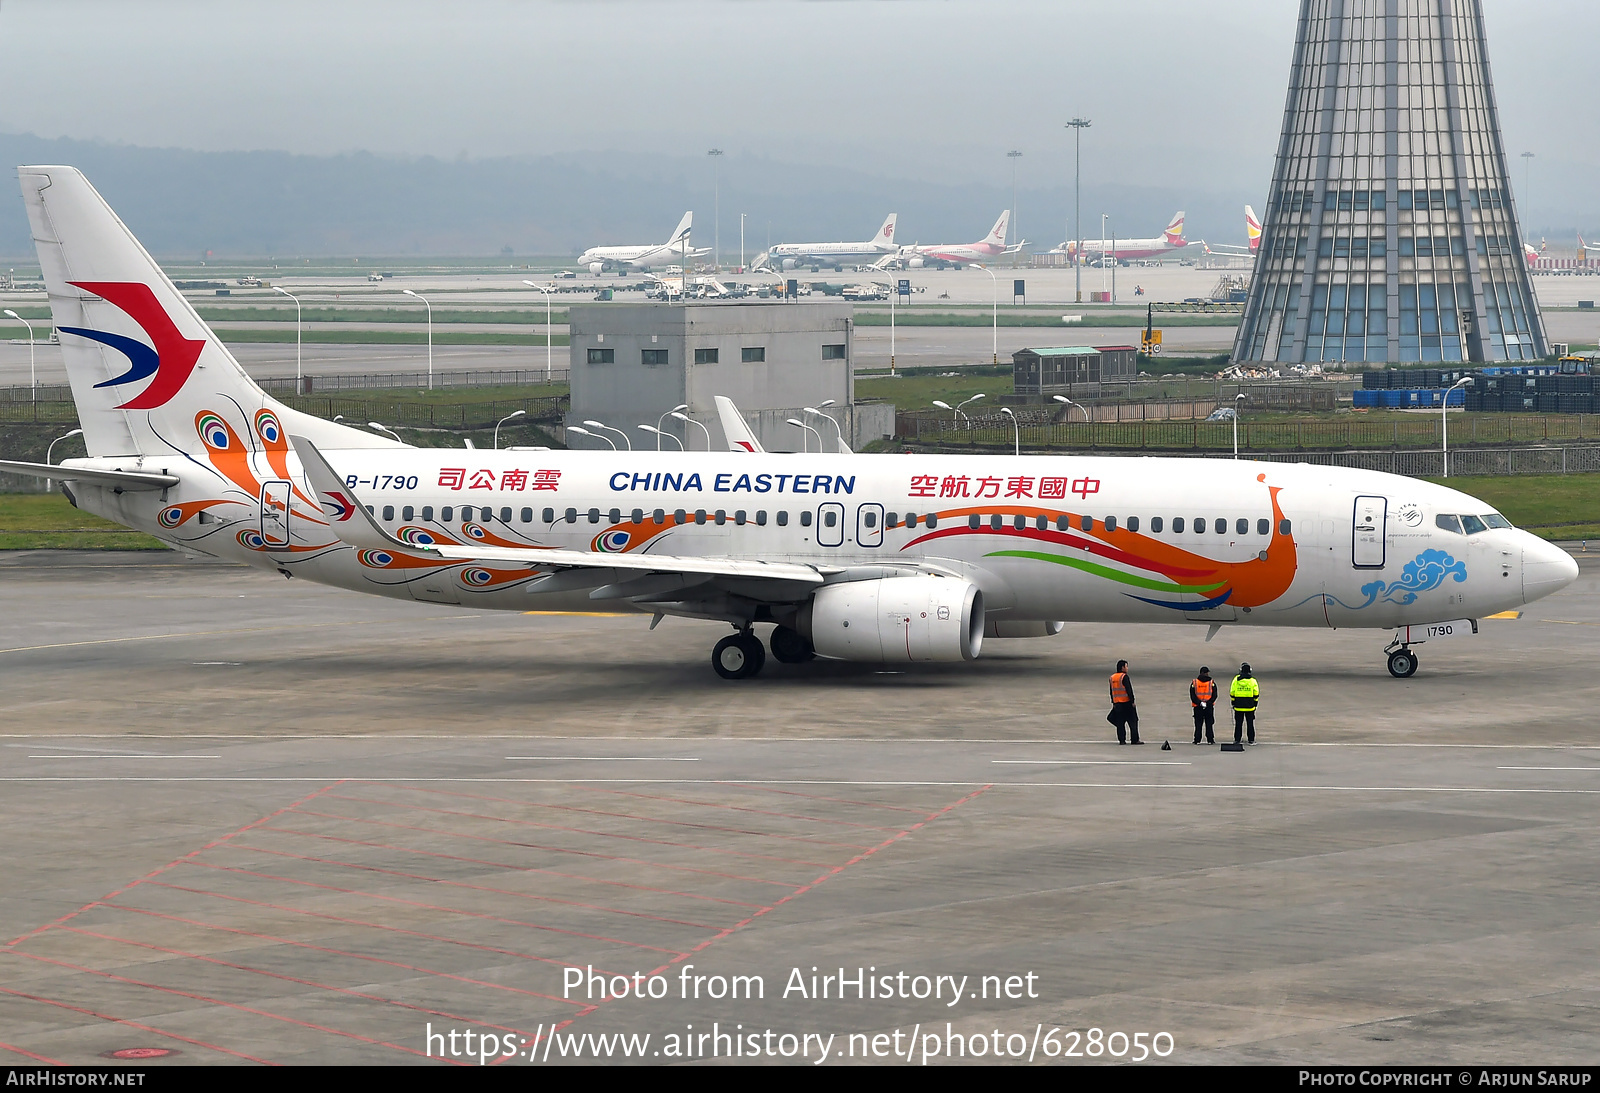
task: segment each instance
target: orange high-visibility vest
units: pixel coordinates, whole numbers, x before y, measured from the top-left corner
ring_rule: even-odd
[[[1217,692],[1215,680],[1201,680],[1197,679],[1193,681],[1194,692],[1199,701],[1191,704],[1197,706],[1215,699]]]
[[[1111,675],[1110,680],[1111,697],[1114,704],[1128,703],[1132,701],[1127,685],[1127,673],[1119,672]]]

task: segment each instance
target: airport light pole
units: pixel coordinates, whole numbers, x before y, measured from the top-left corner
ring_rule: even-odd
[[[494,448],[498,451],[498,433],[501,426],[507,421],[526,415],[526,409],[519,409],[501,419],[497,423],[494,432]]]
[[[427,335],[428,357],[428,387],[431,391],[434,385],[433,378],[432,333],[431,318],[431,303],[420,294],[411,289],[404,289],[402,293],[423,301],[427,310]]]
[[[1005,154],[1011,161],[1012,167],[1013,199],[1008,228],[1008,238],[1013,230],[1020,242],[1020,231],[1017,225],[1017,162],[1024,154],[1019,150],[1012,150]],[[1014,256],[1013,269],[1017,263]]]
[[[631,452],[631,444],[626,433],[622,430],[611,427],[597,420],[585,419],[582,424],[593,429],[597,429],[616,434],[622,437],[627,448]]]
[[[679,444],[680,451],[684,449],[683,443],[677,437],[658,428],[647,424],[638,424],[636,428],[656,435],[657,439],[657,450],[660,451],[660,445],[661,437],[665,436],[670,439]]]
[[[298,297],[279,286],[272,286],[274,291],[290,298],[296,304],[297,325],[296,394],[302,393],[302,340],[301,303]]]
[[[1092,420],[1086,407],[1076,403],[1064,396],[1060,395],[1054,395],[1054,400],[1067,406],[1069,419],[1070,417],[1070,408],[1076,408],[1080,410],[1084,413],[1086,423]]]
[[[681,404],[661,415],[658,419],[657,427],[656,431],[657,435],[657,450],[661,451],[660,438],[663,435],[673,435],[664,433],[664,422],[667,417],[688,409],[687,404]],[[682,440],[679,441],[681,450],[686,450]]]
[[[570,435],[575,433],[582,436],[592,437],[601,440],[606,443],[613,451],[617,450],[615,444],[607,437],[601,434],[593,433],[586,429],[574,426],[571,426],[566,429],[566,433]]]
[[[35,364],[35,355],[33,329],[30,322],[22,317],[13,310],[5,309],[4,314],[24,324],[28,328],[30,352],[30,384],[32,391],[32,400],[37,402],[37,384]]]
[[[1443,468],[1443,477],[1449,477],[1448,444],[1448,411],[1451,393],[1458,388],[1462,388],[1473,385],[1473,378],[1464,376],[1448,389],[1445,394],[1441,411],[1441,429]]]
[[[709,430],[705,425],[697,420],[690,417],[681,412],[675,411],[669,415],[675,418],[685,422],[699,427],[705,435],[706,450],[709,451],[711,446]]]
[[[984,399],[987,395],[984,393],[979,393],[971,397],[958,403],[954,408],[955,412],[970,423],[970,418],[962,412],[962,408],[969,403]]]
[[[56,443],[77,436],[83,435],[83,430],[79,428],[71,431],[51,441],[47,448],[47,458],[46,463],[50,465],[53,461],[53,448]],[[53,480],[46,478],[46,486],[47,492],[53,488]]]
[[[404,442],[400,437],[397,432],[380,423],[374,421],[367,423],[368,427],[386,433],[394,438],[399,443],[404,444]]]
[[[834,425],[840,441],[842,444],[842,429],[838,422],[818,408],[807,406],[802,408],[803,413],[822,417]],[[826,451],[821,446],[823,442],[819,431],[819,451]],[[829,400],[821,405],[825,406],[832,405],[835,400]]]
[[[739,268],[741,275],[745,272],[745,225],[746,213],[740,212],[740,253],[741,255]]]
[[[820,432],[816,430],[798,418],[788,418],[786,423],[799,427],[807,433],[813,434],[818,436],[819,444],[819,453],[822,449],[823,441]],[[803,436],[803,452],[809,452],[809,448],[808,439]]]
[[[707,152],[708,157],[712,158],[714,166],[714,270],[720,273],[720,158],[725,154],[721,149],[713,148]]]
[[[1000,412],[1008,417],[1012,420],[1014,429],[1014,454],[1020,457],[1020,426],[1016,416],[1010,407],[1002,407]]]
[[[1238,460],[1238,427],[1242,401],[1246,399],[1247,395],[1241,392],[1234,397],[1234,410],[1232,422],[1233,430],[1233,459]]]
[[[525,278],[522,283],[544,294],[546,305],[546,324],[547,343],[546,366],[546,385],[552,382],[552,349],[551,296],[554,291],[554,286],[541,286]]]
[[[1531,162],[1535,155],[1531,152],[1525,152],[1520,154],[1525,166],[1525,180],[1523,200],[1524,212],[1524,218],[1531,217]],[[1525,224],[1525,228],[1530,226]]]
[[[1075,146],[1075,199],[1074,230],[1077,236],[1076,250],[1073,256],[1075,269],[1076,302],[1082,303],[1081,276],[1082,242],[1081,219],[1081,132],[1092,124],[1088,119],[1074,118],[1065,126],[1074,130]]]
[[[997,346],[998,342],[997,329],[998,280],[994,272],[984,265],[979,263],[972,263],[975,267],[986,272],[992,279],[992,364],[997,366],[998,360]]]

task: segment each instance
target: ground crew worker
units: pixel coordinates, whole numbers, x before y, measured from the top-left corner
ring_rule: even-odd
[[[1202,666],[1196,679],[1191,682],[1190,692],[1194,722],[1194,745],[1200,745],[1203,731],[1206,744],[1215,744],[1214,731],[1215,705],[1218,695],[1218,686],[1212,678],[1208,667]]]
[[[1116,727],[1119,745],[1129,743],[1127,736],[1131,735],[1131,743],[1138,746],[1144,742],[1139,739],[1139,722],[1133,688],[1125,660],[1118,660],[1115,673],[1110,676],[1109,687],[1112,709],[1106,719]]]
[[[1244,726],[1248,723],[1248,744],[1255,747],[1255,715],[1258,705],[1260,689],[1248,663],[1242,663],[1238,674],[1230,686],[1230,690],[1235,722],[1235,745],[1239,744]]]

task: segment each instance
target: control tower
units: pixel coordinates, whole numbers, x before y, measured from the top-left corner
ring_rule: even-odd
[[[1302,0],[1285,112],[1254,277],[1231,359],[1237,362],[1406,362],[1531,360],[1547,354],[1546,339],[1525,256],[1493,89],[1480,0]]]

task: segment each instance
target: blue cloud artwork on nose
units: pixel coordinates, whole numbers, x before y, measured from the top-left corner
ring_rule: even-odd
[[[1400,578],[1392,582],[1377,580],[1362,586],[1361,591],[1365,599],[1362,603],[1350,605],[1330,594],[1322,593],[1307,598],[1302,603],[1321,597],[1327,601],[1352,610],[1360,610],[1371,606],[1381,599],[1385,602],[1403,606],[1415,603],[1419,594],[1438,588],[1452,577],[1458,583],[1467,581],[1467,570],[1465,562],[1454,558],[1449,552],[1428,548],[1403,566]]]

